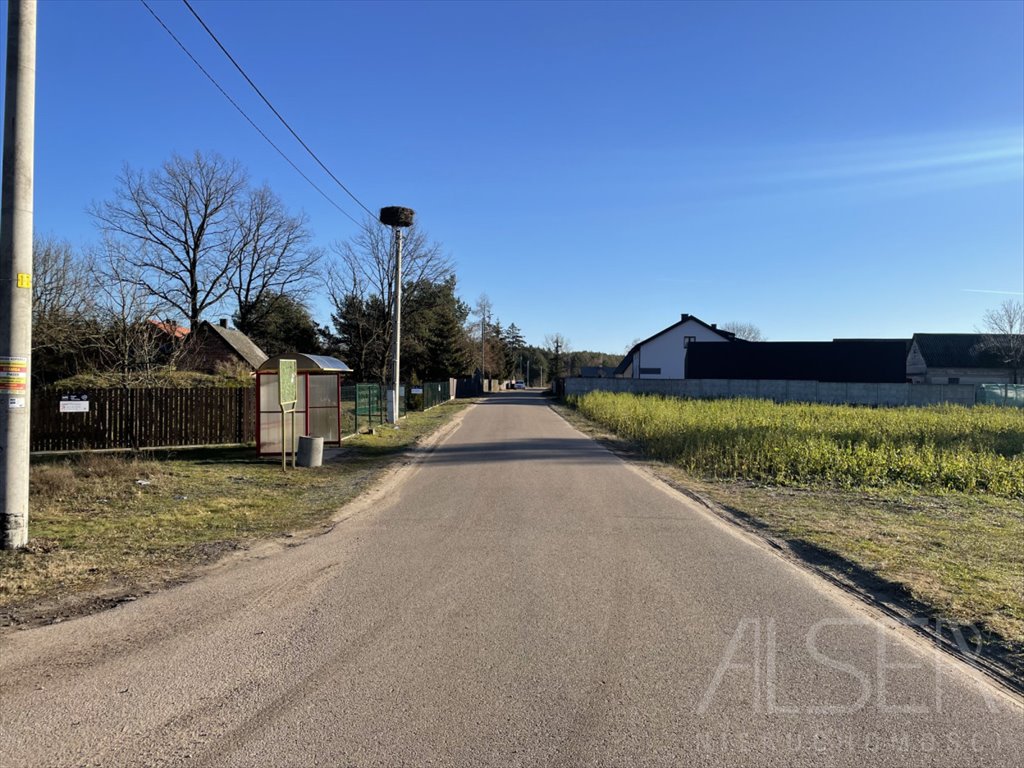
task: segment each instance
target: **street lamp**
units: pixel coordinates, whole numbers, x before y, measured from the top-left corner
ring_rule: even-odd
[[[414,213],[412,209],[396,206],[382,207],[378,218],[381,223],[392,228],[395,247],[395,278],[393,320],[394,333],[393,346],[393,371],[392,386],[388,394],[387,414],[389,423],[397,425],[399,416],[400,376],[401,308],[402,278],[402,229],[410,227],[413,223]]]

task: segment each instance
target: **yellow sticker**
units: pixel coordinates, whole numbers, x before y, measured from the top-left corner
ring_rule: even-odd
[[[30,289],[32,285],[31,275],[26,273],[18,273],[17,278],[17,287],[20,288]]]

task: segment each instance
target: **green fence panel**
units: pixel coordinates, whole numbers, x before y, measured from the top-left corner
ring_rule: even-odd
[[[1024,385],[1018,384],[978,384],[975,391],[975,404],[984,404],[1011,407],[1024,408]]]
[[[434,407],[450,400],[450,381],[443,382],[427,382],[422,385],[423,389],[423,393],[422,397],[424,410]]]

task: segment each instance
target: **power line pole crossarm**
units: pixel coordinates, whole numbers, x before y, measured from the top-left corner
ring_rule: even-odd
[[[8,26],[2,160],[2,184],[0,188],[0,547],[14,550],[28,543],[31,333],[32,283],[34,112],[36,45],[36,0],[10,0],[8,7]]]

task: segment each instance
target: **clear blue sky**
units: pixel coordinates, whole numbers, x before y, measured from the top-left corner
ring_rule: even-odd
[[[1024,292],[1024,3],[440,3],[194,2],[197,10],[301,135],[371,209],[395,203],[416,208],[421,225],[453,255],[464,299],[488,293],[502,322],[516,322],[533,344],[557,330],[576,348],[617,352],[689,312],[709,322],[750,321],[775,340],[908,336],[914,332],[973,331],[985,309]],[[321,244],[353,235],[354,227],[307,186],[233,110],[137,1],[39,3],[35,209],[37,230],[85,244],[98,239],[85,207],[109,196],[122,163],[151,169],[175,152],[216,151],[239,160],[295,209],[305,209]],[[351,213],[358,211],[301,152],[179,3],[155,1],[156,11],[265,130]],[[326,303],[313,307],[326,323]]]

